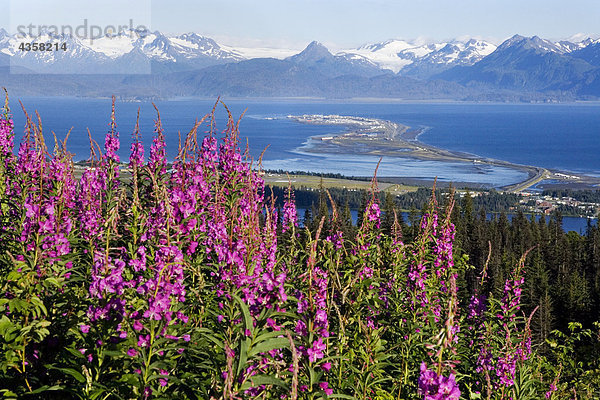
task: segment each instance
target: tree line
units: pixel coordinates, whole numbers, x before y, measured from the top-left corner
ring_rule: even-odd
[[[585,326],[591,326],[592,322],[600,320],[600,228],[589,223],[585,233],[565,232],[562,228],[562,216],[559,210],[554,212],[549,219],[532,220],[521,211],[516,211],[511,221],[505,213],[518,198],[517,194],[502,194],[492,191],[483,196],[472,197],[468,192],[461,198],[456,194],[451,220],[456,225],[455,257],[464,258],[471,268],[461,276],[461,301],[466,302],[474,292],[477,280],[486,265],[487,280],[485,289],[499,296],[503,291],[505,281],[521,257],[528,252],[523,290],[524,310],[526,314],[539,307],[531,322],[534,341],[543,345],[553,329],[566,330],[570,322],[579,321]],[[372,196],[368,191],[331,188],[327,190],[301,188],[295,190],[296,205],[306,209],[302,221],[314,233],[324,215],[326,226],[333,211],[332,200],[335,206],[340,226],[346,237],[353,237],[358,229],[352,218],[351,209],[358,209],[358,221],[362,221],[362,212]],[[432,189],[420,188],[416,191],[396,196],[381,192],[374,194],[382,208],[381,231],[391,235],[395,220],[400,222],[404,243],[409,243],[418,235],[420,218],[432,195]],[[433,192],[440,203],[448,202],[448,190],[437,190]],[[284,198],[285,189],[274,187],[271,192],[277,199],[276,203]],[[402,217],[401,210],[410,210],[406,219]],[[490,218],[489,213],[498,212]]]

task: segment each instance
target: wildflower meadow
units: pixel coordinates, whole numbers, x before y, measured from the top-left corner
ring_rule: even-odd
[[[134,131],[129,160],[118,158],[120,143],[114,101],[103,148],[90,138],[91,156],[85,168],[77,169],[67,148],[68,136],[45,143],[41,118],[28,114],[26,127],[14,127],[7,99],[0,121],[0,394],[3,398],[60,399],[483,399],[600,399],[600,370],[595,360],[581,361],[581,354],[598,355],[598,329],[573,322],[567,331],[554,331],[542,352],[532,339],[530,323],[535,311],[524,313],[521,307],[528,253],[512,266],[501,296],[486,289],[486,265],[471,265],[468,257],[456,256],[452,195],[438,202],[434,195],[421,217],[419,234],[407,241],[396,217],[390,231],[384,233],[375,177],[371,197],[352,236],[342,228],[340,213],[330,197],[327,214],[311,230],[299,221],[291,185],[280,208],[261,177],[260,160],[253,160],[239,146],[239,123],[230,113],[227,126],[217,127],[214,108],[181,139],[178,154],[172,161],[167,161],[163,126],[157,109],[154,133]],[[145,149],[140,137],[153,134],[152,147]],[[26,129],[23,141],[15,144],[15,130]],[[477,277],[466,291],[466,275]]]

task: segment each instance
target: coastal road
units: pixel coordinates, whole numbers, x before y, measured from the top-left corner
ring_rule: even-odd
[[[516,193],[520,192],[528,188],[545,179],[549,178],[552,174],[547,169],[539,167],[530,167],[535,169],[535,174],[530,178],[525,181],[513,185],[505,186],[503,189],[506,191]]]

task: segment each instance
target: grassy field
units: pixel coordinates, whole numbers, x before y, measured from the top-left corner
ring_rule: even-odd
[[[368,189],[372,186],[370,181],[365,181],[348,179],[328,178],[322,178],[318,176],[302,175],[292,175],[280,174],[266,173],[263,177],[267,185],[287,187],[290,182],[293,187],[298,187],[319,188],[321,185],[325,188],[329,188],[334,187],[348,189]],[[400,184],[395,184],[382,182],[378,182],[378,190],[398,194],[416,191],[418,186],[408,186]]]

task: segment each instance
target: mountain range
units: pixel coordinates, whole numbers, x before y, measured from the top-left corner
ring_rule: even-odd
[[[12,35],[0,28],[0,84],[18,95],[57,95],[102,96],[116,94],[122,97],[161,97],[184,96],[289,97],[437,99],[515,101],[557,101],[600,98],[600,40],[566,41],[555,42],[537,37],[514,36],[498,46],[484,40],[470,39],[436,43],[420,43],[401,40],[391,40],[332,53],[323,44],[311,42],[303,51],[238,48],[220,45],[212,39],[193,33],[171,36],[156,32],[128,32],[91,39],[83,39],[44,31],[37,38]],[[66,43],[66,50],[38,51],[24,51],[23,44],[43,43]]]

